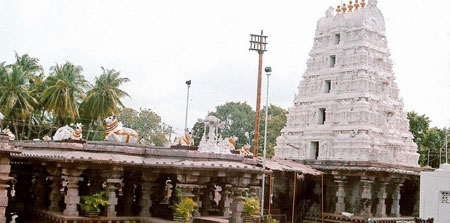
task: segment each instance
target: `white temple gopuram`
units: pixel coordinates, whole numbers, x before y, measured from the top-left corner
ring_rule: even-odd
[[[336,10],[331,7],[326,11],[325,16],[318,21],[313,46],[307,64],[307,68],[302,77],[292,106],[287,117],[287,123],[277,140],[275,148],[275,158],[280,163],[293,161],[310,166],[322,172],[322,179],[305,177],[301,184],[297,183],[299,197],[293,209],[295,220],[303,219],[309,222],[320,222],[324,218],[326,222],[352,222],[356,220],[363,222],[372,217],[378,221],[388,222],[411,221],[419,214],[419,171],[417,146],[412,140],[408,121],[394,76],[393,65],[387,43],[384,17],[377,5],[377,0],[363,1],[356,1],[338,6]],[[274,207],[283,210],[283,199],[292,195],[286,191],[286,184],[274,184]],[[286,174],[279,174],[274,177],[281,180],[293,177]]]
[[[414,167],[418,167],[418,159],[417,146],[412,140],[412,135],[409,130],[409,124],[395,79],[392,62],[387,44],[384,17],[377,5],[377,0],[372,0],[363,8],[361,4],[350,7],[338,7],[337,11],[330,7],[325,16],[318,21],[314,39],[314,44],[307,62],[307,68],[303,75],[298,88],[298,93],[295,97],[294,104],[289,110],[286,127],[282,131],[282,135],[277,138],[277,145],[275,149],[275,157],[283,159],[306,160],[323,160],[368,161]]]

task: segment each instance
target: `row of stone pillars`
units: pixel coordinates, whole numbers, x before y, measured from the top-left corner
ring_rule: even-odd
[[[378,217],[387,217],[386,210],[386,202],[387,194],[386,189],[390,184],[393,190],[392,195],[392,203],[390,212],[390,216],[395,217],[400,217],[400,190],[404,179],[400,178],[394,178],[390,179],[384,179],[379,183],[378,191],[376,193],[378,200],[375,216]],[[372,216],[371,210],[372,204],[373,192],[372,188],[375,181],[373,177],[361,177],[359,185],[360,184],[362,188],[361,197],[361,207],[360,216]],[[339,175],[334,175],[334,181],[337,186],[336,194],[337,200],[336,204],[335,213],[345,212],[345,188],[347,181],[347,177]],[[387,183],[388,180],[392,182]]]
[[[56,212],[61,212],[59,202],[64,198],[65,208],[62,212],[64,216],[79,216],[78,207],[80,203],[79,186],[79,182],[85,181],[83,172],[89,173],[84,166],[47,166],[44,171],[43,165],[38,167],[34,175],[36,182],[33,188],[36,197],[35,206],[44,210],[44,192],[45,188],[44,179],[51,180],[49,197],[50,203],[48,210]],[[230,217],[230,223],[241,223],[243,207],[241,203],[243,199],[242,193],[250,188],[250,193],[256,195],[259,191],[259,187],[261,178],[259,174],[237,173],[233,173],[233,176],[228,176],[224,173],[214,179],[221,188],[221,199],[217,205],[224,217]],[[193,171],[184,173],[177,173],[177,181],[176,186],[181,189],[184,195],[193,199],[199,205],[199,210],[193,216],[207,215],[214,198],[214,190],[211,190],[211,177],[201,175],[200,171]],[[118,204],[117,192],[122,183],[123,169],[119,167],[103,170],[101,175],[106,179],[106,185],[105,189],[107,194],[109,203],[106,208],[106,215],[109,217],[117,216],[116,207]],[[152,201],[151,197],[160,175],[158,172],[141,172],[136,183],[141,185],[141,197],[138,202],[141,208],[139,216],[146,217],[151,217],[150,209],[152,205]],[[123,212],[131,214],[131,204],[133,201],[133,190],[124,186],[124,195],[128,196],[122,200],[130,205],[124,205],[125,209],[130,209]],[[59,193],[67,187],[65,194]]]

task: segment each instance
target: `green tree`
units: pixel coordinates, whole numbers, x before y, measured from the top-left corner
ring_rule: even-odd
[[[408,116],[410,126],[410,130],[413,135],[413,140],[416,144],[420,145],[422,140],[423,140],[425,133],[428,131],[431,121],[429,118],[424,115],[419,115],[415,112],[413,111],[407,113],[407,118]]]
[[[37,74],[43,73],[43,69],[41,65],[38,64],[39,60],[36,58],[31,57],[27,54],[20,56],[16,53],[15,52],[16,61],[14,65],[20,66],[23,70],[25,72],[29,75],[28,78],[33,79],[33,77],[39,75]]]
[[[154,112],[149,109],[140,109],[140,112],[130,108],[124,108],[120,113],[119,118],[125,127],[133,128],[139,135],[139,141],[144,144],[150,145],[163,146],[167,141],[168,143],[168,138],[171,133],[171,127],[161,121],[161,117]]]
[[[37,100],[29,94],[29,91],[27,83],[27,79],[28,73],[23,70],[21,66],[13,65],[8,68],[0,67],[0,109],[4,116],[8,119],[5,123],[14,125],[12,130],[18,139],[23,138],[23,134],[25,126],[25,122],[30,116],[34,110],[37,103]],[[19,136],[19,125],[23,126],[22,134]]]
[[[418,151],[420,155],[419,162],[421,166],[430,165],[431,167],[438,168],[440,163],[445,162],[444,157],[439,155],[445,155],[445,133],[446,129],[441,129],[436,127],[430,128],[431,119],[423,114],[424,115],[419,115],[413,111],[408,113],[408,117],[410,124],[410,130],[413,135],[413,141],[418,145]]]
[[[14,119],[23,120],[29,117],[31,113],[34,109],[34,105],[37,104],[37,100],[31,96],[28,91],[28,86],[26,82],[27,78],[27,72],[24,71],[21,66],[14,65],[7,69],[0,69],[0,73],[1,78],[0,83],[0,101],[1,111],[4,115],[10,119]]]
[[[46,78],[45,83],[48,87],[43,91],[40,103],[44,109],[52,113],[56,116],[58,125],[62,125],[72,121],[79,117],[79,105],[83,99],[85,91],[90,88],[90,84],[85,79],[81,73],[82,71],[82,66],[77,66],[69,62],[64,63],[66,64],[60,65],[57,64],[51,68],[50,75]]]
[[[84,117],[95,119],[99,118],[103,119],[112,114],[119,114],[119,108],[124,107],[120,99],[126,96],[130,97],[127,93],[119,88],[122,84],[128,82],[130,79],[120,77],[120,72],[118,72],[113,69],[105,69],[102,67],[103,72],[100,76],[96,78],[95,86],[90,90],[86,93],[86,97],[81,106],[81,111]]]

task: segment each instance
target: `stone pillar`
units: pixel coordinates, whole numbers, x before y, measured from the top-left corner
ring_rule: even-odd
[[[242,201],[243,199],[242,193],[245,191],[245,188],[236,187],[234,188],[233,189],[233,200],[230,206],[231,212],[232,212],[230,220],[230,223],[242,223],[243,221],[242,215],[243,209]]]
[[[230,208],[232,212],[230,220],[230,223],[242,223],[243,221],[242,217],[243,207],[242,202],[243,198],[242,193],[243,191],[247,190],[247,186],[250,182],[251,176],[251,174],[247,173],[242,173],[241,176],[234,177],[228,178],[228,182],[232,184],[233,186],[233,200],[230,206]]]
[[[197,188],[205,188],[205,186],[199,185],[208,182],[210,178],[208,177],[200,177],[200,172],[194,171],[188,174],[184,173],[185,174],[177,174],[177,178],[178,182],[177,187],[181,188],[183,192],[183,195],[190,198],[195,201],[198,205],[198,209],[194,212],[193,216],[201,216],[199,210],[202,206],[202,203],[200,199],[201,193],[195,193],[194,195],[194,189]]]
[[[362,184],[361,203],[361,210],[360,215],[363,216],[371,217],[372,215],[371,211],[372,203],[372,187],[373,181],[362,178],[360,181],[361,185]]]
[[[259,200],[261,196],[261,191],[259,186],[250,186],[249,191],[249,195],[252,196],[257,197]]]
[[[59,203],[62,197],[60,193],[61,185],[61,173],[58,167],[49,167],[48,166],[47,171],[51,176],[48,178],[52,181],[50,194],[49,195],[50,205],[48,209],[50,211],[58,212],[61,211],[60,206],[59,208]]]
[[[377,194],[378,200],[378,202],[376,212],[376,217],[383,217],[381,218],[387,217],[386,212],[386,207],[385,200],[387,196],[386,189],[386,187],[387,183],[382,182],[381,184],[380,182],[380,187]]]
[[[139,216],[144,217],[151,217],[151,213],[150,209],[152,205],[151,194],[152,196],[152,189],[155,185],[155,181],[158,179],[159,175],[158,173],[144,172],[143,172],[141,176],[142,196],[139,201],[141,202],[139,202],[141,209]]]
[[[116,192],[119,188],[122,181],[122,179],[113,178],[111,179],[107,179],[106,184],[106,193],[108,197],[108,201],[109,203],[107,206],[107,217],[114,217],[117,215],[116,208],[115,210],[117,203],[118,205],[118,199],[116,193]]]
[[[9,186],[9,181],[13,179],[9,176],[11,168],[10,163],[10,153],[21,153],[21,150],[13,147],[9,145],[9,136],[0,133],[0,223],[6,223],[5,213],[8,202],[7,190]]]
[[[11,178],[9,177],[10,169],[10,163],[9,152],[8,154],[4,153],[0,153],[0,223],[5,223],[6,221],[5,214],[5,210],[8,204],[7,188],[9,187],[8,183]]]
[[[204,208],[209,208],[207,203],[209,202],[210,192],[210,188],[203,186],[196,185],[196,187],[194,187],[193,192],[194,195],[193,200],[197,203],[198,207],[198,210],[194,212],[194,217],[198,217],[201,216],[204,211],[205,211]],[[207,210],[206,210],[206,214],[204,215],[207,215]],[[206,204],[206,207],[205,205],[203,204]],[[202,213],[199,212],[202,211]]]
[[[222,186],[221,197],[221,199],[219,203],[219,207],[220,209],[223,214],[223,216],[227,218],[230,217],[230,209],[231,199],[230,197],[232,185],[228,184],[226,184]]]
[[[340,213],[345,211],[345,177],[341,176],[336,176],[335,174],[334,179],[334,181],[337,185],[336,195],[337,199],[335,211],[336,214],[340,214]]]
[[[391,212],[391,216],[396,217],[400,217],[400,197],[401,199],[400,190],[402,185],[403,187],[403,184],[398,182],[395,182],[393,185],[392,201]]]
[[[34,174],[35,184],[33,190],[34,196],[35,194],[35,199],[34,204],[35,208],[41,209],[44,208],[44,204],[45,188],[45,180],[46,176],[42,173],[38,172]]]
[[[66,205],[64,212],[63,210],[63,215],[70,216],[79,216],[79,211],[78,213],[77,207],[80,202],[80,198],[78,188],[78,182],[84,180],[82,179],[84,178],[80,177],[82,173],[82,169],[78,169],[75,167],[64,167],[62,170],[63,177],[62,178],[66,180],[67,180],[67,192],[64,198],[64,201]]]
[[[118,205],[118,200],[116,192],[119,188],[121,186],[122,180],[123,168],[120,166],[114,166],[110,169],[104,170],[102,174],[103,174],[103,177],[107,179],[106,182],[106,192],[108,199],[109,204],[107,205],[106,212],[107,217],[113,217],[117,216],[116,207],[117,203]]]
[[[134,207],[132,207],[135,196],[134,191],[134,179],[130,179],[128,178],[123,180],[126,182],[124,182],[122,190],[123,190],[123,194],[122,199],[119,199],[119,202],[123,202],[123,209],[122,211],[124,216],[131,216],[133,215],[132,208]]]

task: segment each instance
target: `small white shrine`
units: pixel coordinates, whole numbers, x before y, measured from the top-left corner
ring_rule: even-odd
[[[385,33],[385,22],[376,0],[371,0],[365,7],[353,10],[349,9],[346,13],[339,8],[335,11],[332,7],[326,12],[325,16],[318,21],[314,39],[314,44],[307,62],[307,68],[298,87],[298,93],[295,97],[294,104],[289,110],[287,118],[287,124],[278,138],[274,156],[281,159],[315,160],[369,161],[403,166],[418,167],[418,159],[417,146],[412,140],[412,135],[409,130],[409,124],[402,100],[399,96],[399,90],[396,82]]]

